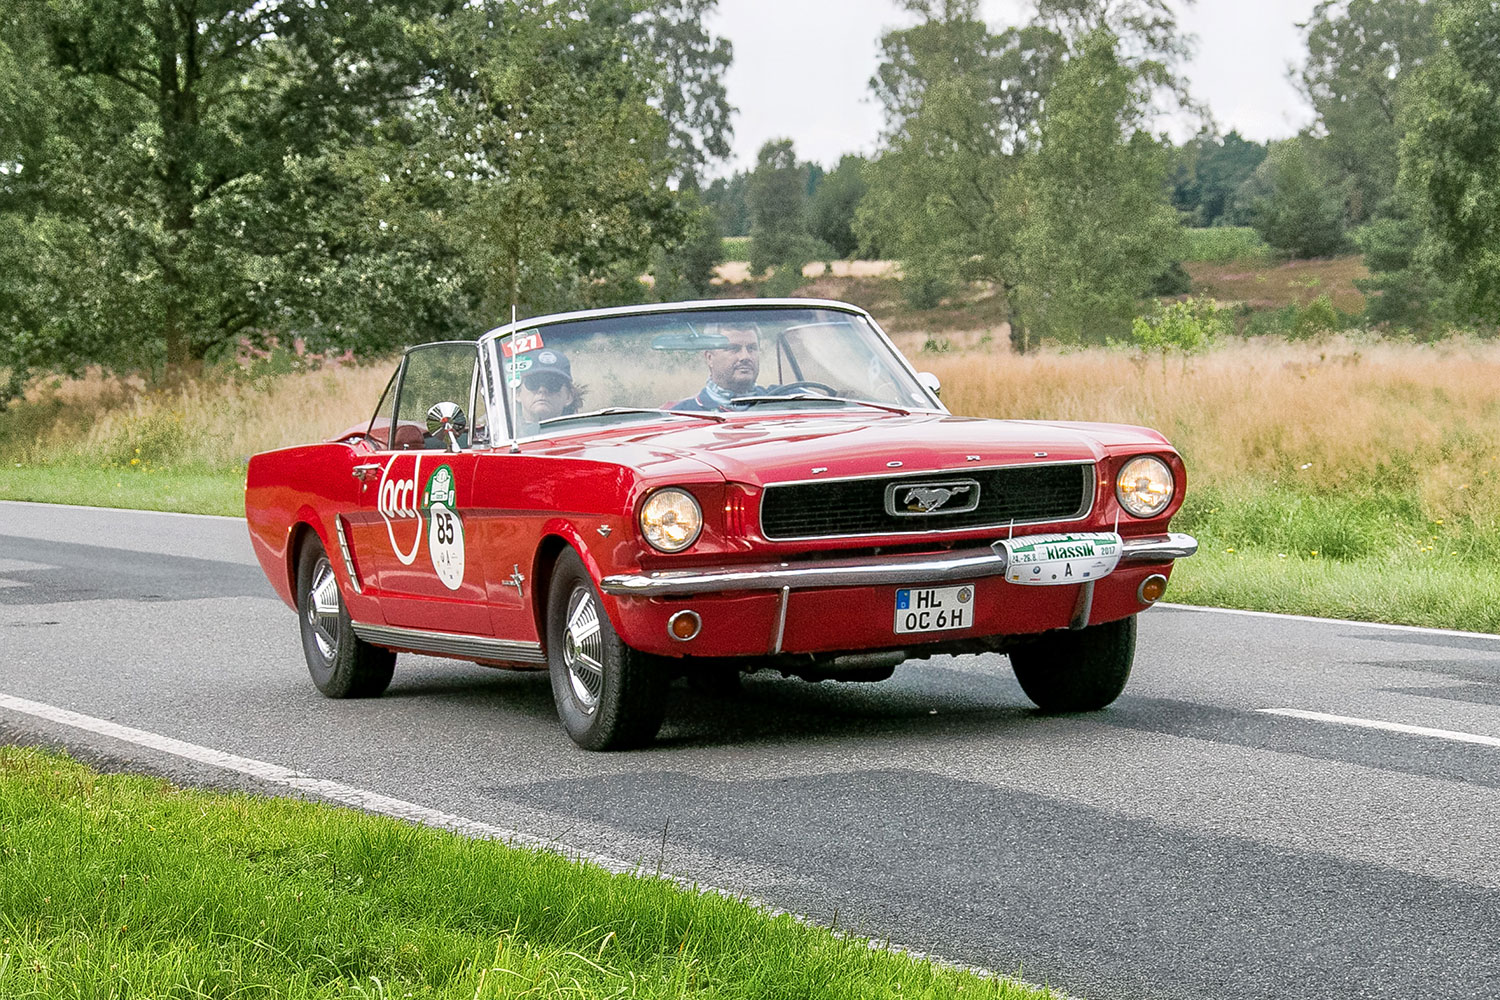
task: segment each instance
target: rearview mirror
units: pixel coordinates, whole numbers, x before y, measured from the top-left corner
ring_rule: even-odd
[[[939,378],[934,374],[930,372],[917,372],[917,378],[918,382],[935,396],[940,396],[941,387]]]
[[[727,349],[731,346],[728,338],[721,334],[703,334],[691,329],[684,331],[671,331],[656,335],[651,342],[651,349],[657,351],[686,351]]]

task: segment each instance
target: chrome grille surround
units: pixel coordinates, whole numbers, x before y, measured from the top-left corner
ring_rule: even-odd
[[[1095,497],[1095,463],[1089,460],[1066,462],[1035,462],[1013,465],[893,474],[883,473],[857,477],[768,484],[763,490],[758,518],[762,535],[770,541],[785,541],[944,533],[1082,520],[1091,512]],[[973,509],[939,510],[922,517],[892,516],[885,503],[890,491],[906,484],[923,485],[951,481],[980,483],[980,503]]]

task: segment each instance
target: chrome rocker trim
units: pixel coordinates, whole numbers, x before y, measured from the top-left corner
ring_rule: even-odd
[[[1005,574],[1007,564],[1005,555],[988,547],[932,556],[905,556],[889,560],[835,559],[803,564],[776,563],[731,570],[685,570],[613,575],[603,578],[600,589],[613,596],[657,597],[742,590],[938,583]],[[1164,562],[1193,555],[1198,550],[1198,541],[1185,533],[1124,539],[1120,565]]]
[[[532,642],[501,640],[480,636],[430,631],[383,625],[376,625],[351,622],[355,633],[361,639],[372,644],[428,653],[460,659],[537,664],[547,664],[547,659],[539,643]]]

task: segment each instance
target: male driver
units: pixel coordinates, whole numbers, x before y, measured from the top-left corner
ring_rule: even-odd
[[[730,409],[733,397],[764,394],[767,390],[755,384],[759,369],[759,336],[755,323],[730,323],[722,324],[717,332],[729,340],[726,348],[704,350],[709,376],[704,387],[694,396],[673,405],[669,409],[691,411],[710,411]]]
[[[519,390],[520,418],[519,436],[523,437],[539,433],[541,422],[555,417],[576,412],[580,394],[572,381],[570,361],[563,353],[551,348],[544,349],[522,357],[531,363],[522,373]]]

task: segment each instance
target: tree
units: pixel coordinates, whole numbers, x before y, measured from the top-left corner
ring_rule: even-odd
[[[356,0],[329,0],[325,4],[73,0],[7,5],[0,42],[17,73],[0,98],[0,130],[9,146],[0,159],[14,165],[18,182],[4,208],[20,224],[21,258],[29,261],[25,274],[11,276],[4,298],[49,302],[48,309],[17,317],[29,349],[9,352],[13,380],[38,360],[56,355],[76,364],[88,359],[76,344],[105,346],[108,356],[185,367],[253,326],[269,304],[269,286],[284,278],[260,236],[258,201],[283,194],[300,158],[316,157],[388,113],[416,81],[419,68],[399,39],[407,25],[433,13],[438,4],[408,4],[402,15]],[[281,235],[288,242],[306,241],[301,226]]]
[[[1226,220],[1236,191],[1249,179],[1266,156],[1267,148],[1264,144],[1247,141],[1234,130],[1221,137],[1202,132],[1178,150],[1173,175],[1173,203],[1179,210],[1190,213],[1193,226],[1210,227]]]
[[[1117,56],[1117,38],[1105,28],[1086,37],[1058,76],[1037,127],[1036,153],[1024,165],[1024,195],[1017,238],[1017,314],[1011,322],[1032,332],[1072,342],[1098,342],[1127,333],[1139,299],[1180,254],[1183,237],[1177,215],[1166,199],[1167,153],[1162,143],[1142,129],[1149,97],[1148,84]]]
[[[1155,113],[1155,98],[1186,94],[1177,70],[1185,49],[1166,0],[1039,0],[1033,18],[1023,26],[992,33],[980,16],[977,0],[906,0],[905,7],[920,16],[916,26],[888,33],[882,40],[882,62],[871,85],[885,109],[884,148],[867,172],[869,191],[858,210],[855,229],[865,243],[877,243],[901,261],[908,302],[931,307],[948,291],[967,279],[993,282],[1012,306],[1012,340],[1019,348],[1028,342],[1020,319],[1017,281],[1023,280],[1018,238],[1033,184],[1045,179],[1027,168],[1045,137],[1036,125],[1045,115],[1062,76],[1098,31],[1118,39],[1117,71],[1130,80],[1130,129],[1142,127]],[[1113,146],[1124,142],[1125,118],[1111,112],[1109,129],[1089,133]]]
[[[1347,181],[1346,217],[1351,224],[1361,223],[1380,211],[1395,190],[1401,134],[1398,124],[1403,83],[1436,52],[1432,18],[1437,5],[1429,0],[1321,0],[1301,28],[1305,32],[1308,52],[1306,62],[1295,78],[1317,113],[1318,154],[1326,158],[1338,181]]]
[[[1317,140],[1300,137],[1271,144],[1267,157],[1236,195],[1232,215],[1238,221],[1254,226],[1266,243],[1278,251],[1297,258],[1325,257],[1337,253],[1344,245],[1344,194],[1315,150]]]
[[[747,199],[751,220],[751,272],[760,275],[772,266],[800,271],[803,265],[826,250],[809,235],[805,215],[808,184],[808,165],[797,160],[792,139],[768,140],[758,152],[757,164],[748,181]]]
[[[1413,79],[1402,120],[1404,136],[1400,146],[1402,187],[1409,193],[1424,233],[1418,257],[1455,286],[1460,307],[1491,323],[1500,322],[1500,172],[1500,59],[1500,7],[1489,0],[1451,0],[1437,22],[1443,48],[1428,67]]]
[[[720,230],[727,237],[744,237],[750,235],[750,214],[746,195],[750,171],[735,171],[727,178],[716,178],[703,193],[703,201],[714,210]]]
[[[807,226],[811,235],[829,246],[838,257],[851,258],[858,252],[859,242],[853,230],[856,210],[867,189],[864,172],[868,162],[861,156],[849,154],[841,158],[835,170],[823,176],[816,187],[806,208]]]
[[[650,49],[635,0],[418,0],[395,7],[356,0],[228,2],[224,0],[40,0],[0,8],[0,247],[15,264],[0,270],[1,360],[14,395],[32,370],[100,365],[179,370],[230,349],[241,338],[288,334],[319,344],[381,349],[491,325],[510,311],[640,299],[653,245],[674,252],[689,233],[692,209],[671,186],[689,133],[711,154],[724,135],[690,111],[676,134],[662,112],[665,70]]]
[[[668,148],[676,165],[676,177],[688,186],[695,186],[708,163],[728,156],[732,127],[729,120],[734,110],[728,101],[723,77],[732,61],[732,43],[709,33],[703,21],[716,9],[718,0],[653,0],[637,21],[643,33],[645,46],[658,62],[660,70],[656,101],[668,126]]]

